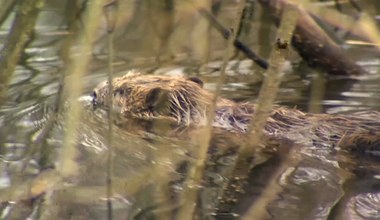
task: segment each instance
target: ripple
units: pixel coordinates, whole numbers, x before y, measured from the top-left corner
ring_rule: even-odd
[[[378,193],[363,193],[365,194],[360,194],[354,197],[349,201],[348,208],[345,213],[350,219],[362,219],[371,220],[380,219],[380,194]]]

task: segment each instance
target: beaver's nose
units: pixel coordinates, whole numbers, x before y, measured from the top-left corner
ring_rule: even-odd
[[[91,95],[92,99],[92,103],[93,107],[96,107],[98,102],[97,101],[97,92],[95,91],[93,91]]]

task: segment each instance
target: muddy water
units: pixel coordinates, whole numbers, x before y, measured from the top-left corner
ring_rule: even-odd
[[[57,2],[43,11],[34,41],[27,48],[15,73],[8,91],[8,101],[0,107],[0,171],[0,188],[19,184],[33,177],[42,169],[56,165],[62,145],[65,121],[62,115],[68,107],[63,100],[60,117],[43,143],[36,144],[36,139],[46,124],[55,104],[60,77],[66,71],[60,53],[62,40],[67,36],[65,20],[61,5]],[[350,157],[329,148],[315,148],[311,146],[300,149],[297,155],[302,158],[296,165],[287,168],[278,181],[283,190],[267,208],[272,219],[380,219],[379,152],[375,151],[371,160]],[[113,139],[115,191],[113,206],[115,219],[148,219],[158,215],[164,219],[173,214],[167,211],[179,208],[167,199],[174,193],[180,194],[182,187],[180,183],[185,169],[180,169],[183,160],[191,160],[191,150],[197,146],[197,141],[191,138],[168,137],[155,131],[146,131],[144,125],[131,123],[127,129],[120,126],[115,127]],[[96,47],[98,51],[83,81],[84,91],[78,101],[82,103],[84,115],[80,123],[76,145],[79,152],[77,162],[81,168],[79,176],[66,181],[72,191],[58,194],[55,205],[49,206],[59,219],[104,219],[106,215],[103,187],[106,181],[107,128],[106,113],[100,110],[93,111],[88,94],[97,83],[107,78],[106,56],[101,53],[105,46],[100,39]],[[328,77],[298,62],[292,63],[284,77],[276,103],[312,112],[341,113],[360,110],[380,110],[380,60],[373,49],[362,47],[353,47],[348,50],[371,75],[353,78]],[[163,64],[154,62],[154,58],[146,56],[142,48],[133,44],[134,38],[127,34],[128,41],[118,49],[115,59],[115,68],[119,75],[125,70],[139,68],[153,74],[174,74],[196,75],[205,82],[205,88],[213,90],[219,74],[221,44],[215,46],[215,59],[204,64],[184,62]],[[249,60],[240,57],[229,63],[227,80],[223,88],[222,96],[238,101],[254,102],[259,92],[263,72]],[[232,219],[249,208],[264,190],[268,180],[281,162],[271,157],[267,162],[254,169],[249,178],[250,183],[247,192],[229,212],[217,214],[217,219]],[[1,205],[1,216],[10,219],[39,219],[39,203],[9,202]],[[225,177],[217,172],[207,171],[215,182],[222,181]],[[260,48],[266,55],[270,49],[253,41],[250,45],[254,48]],[[176,182],[169,190],[157,183],[165,183],[169,180]],[[221,158],[220,166],[229,166],[231,158]],[[133,189],[126,187],[134,179],[138,179],[138,186]],[[6,24],[1,30],[1,39],[5,38],[8,28]],[[206,200],[208,194],[201,197],[212,205],[213,201]],[[214,33],[217,43],[223,41]],[[117,40],[123,40],[124,35],[120,34]],[[51,17],[54,22],[47,22]]]

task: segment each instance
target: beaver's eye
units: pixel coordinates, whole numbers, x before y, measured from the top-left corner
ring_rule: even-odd
[[[115,91],[113,91],[113,95],[115,96],[116,95],[123,95],[124,93],[125,92],[121,89],[115,89]]]
[[[130,94],[132,90],[131,88],[124,87],[122,88],[118,88],[114,90],[113,95],[116,96],[116,95],[125,96],[125,97],[129,95]]]
[[[124,94],[124,90],[122,89],[116,89],[114,92],[114,96],[118,94],[119,95],[123,95]]]

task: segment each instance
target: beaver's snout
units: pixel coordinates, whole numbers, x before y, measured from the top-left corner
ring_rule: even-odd
[[[96,91],[93,91],[91,95],[92,99],[91,102],[93,107],[96,108],[98,104],[97,98],[98,96]]]
[[[94,108],[102,106],[106,104],[105,102],[108,94],[108,82],[106,81],[104,81],[98,84],[98,85],[93,91],[90,96],[92,97],[92,101],[91,102]]]

